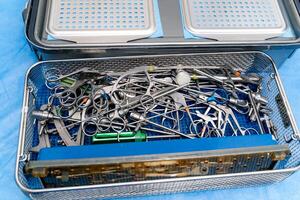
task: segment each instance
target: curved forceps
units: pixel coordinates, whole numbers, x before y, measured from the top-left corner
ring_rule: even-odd
[[[121,103],[119,102],[114,98],[112,92],[110,95],[110,98],[112,102],[115,106],[114,112],[109,115],[108,114],[108,119],[110,122],[110,128],[117,133],[117,139],[119,143],[120,141],[120,134],[124,129],[125,131],[126,125],[126,121],[121,117],[119,112],[121,111]],[[115,124],[119,124],[117,126],[113,125]]]
[[[150,109],[154,106],[155,102],[153,95],[152,96],[151,91],[155,85],[155,82],[153,82],[151,77],[149,73],[145,69],[145,72],[149,85],[145,93],[146,94],[143,94],[140,98],[140,102],[142,106],[145,110],[149,110]],[[145,104],[145,102],[150,102],[150,105]]]
[[[197,109],[196,114],[200,119],[195,121],[195,122],[199,123],[203,123],[204,126],[203,127],[201,131],[200,136],[201,138],[204,137],[206,132],[210,130],[214,130],[218,132],[216,132],[218,137],[222,137],[223,136],[220,132],[220,131],[216,125],[214,121],[215,119],[210,116],[203,114],[199,111]],[[211,125],[211,126],[208,125],[212,124]]]
[[[174,101],[175,103],[175,105],[176,110],[179,110],[182,106],[183,108],[187,114],[190,120],[192,125],[193,125],[194,131],[197,132],[196,124],[195,124],[191,114],[190,111],[189,106],[188,106],[185,98],[184,95],[178,92],[175,92],[169,95]],[[177,118],[180,118],[178,117],[179,113],[177,113]],[[180,127],[180,126],[178,123],[179,127]],[[179,123],[179,121],[177,122]]]

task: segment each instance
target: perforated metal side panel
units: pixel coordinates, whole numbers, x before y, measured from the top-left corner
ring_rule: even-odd
[[[205,36],[220,40],[238,39],[237,36],[246,34],[249,38],[247,39],[265,39],[274,37],[282,34],[286,26],[280,9],[277,0],[252,0],[250,1],[238,0],[181,0],[184,8],[183,12],[185,16],[186,28],[194,34],[200,36]],[[229,34],[226,36],[221,34]],[[268,32],[266,34],[262,31]],[[218,35],[216,31],[219,31]]]
[[[243,176],[223,177],[219,177],[208,179],[203,179],[185,180],[173,182],[162,182],[146,184],[141,184],[128,186],[110,187],[99,188],[95,189],[75,190],[71,190],[56,192],[33,194],[30,196],[34,199],[93,199],[127,197],[135,197],[145,195],[154,195],[175,193],[182,192],[190,192],[198,190],[205,190],[228,189],[238,187],[245,187],[263,185],[281,181],[285,178],[291,174],[289,173],[269,173],[271,174],[260,175],[254,174]]]

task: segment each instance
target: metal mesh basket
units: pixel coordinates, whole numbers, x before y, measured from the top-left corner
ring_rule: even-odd
[[[296,171],[300,162],[300,148],[298,140],[298,131],[277,72],[275,67],[271,59],[263,53],[255,52],[241,52],[239,53],[221,53],[199,54],[173,55],[129,57],[76,60],[42,62],[35,65],[28,71],[25,88],[23,113],[22,118],[16,170],[16,178],[18,185],[34,199],[54,199],[52,198],[67,199],[101,198],[163,194],[176,192],[215,189],[252,186],[272,183],[281,181]],[[250,73],[254,72],[263,77],[263,85],[265,89],[263,93],[268,99],[270,108],[274,111],[271,117],[273,121],[278,127],[279,143],[286,144],[288,138],[293,138],[288,142],[291,153],[291,158],[278,164],[274,170],[268,171],[242,173],[168,179],[153,180],[136,182],[128,182],[120,183],[69,187],[45,189],[40,179],[25,176],[23,168],[29,155],[29,150],[37,140],[34,124],[34,120],[29,113],[38,105],[46,101],[49,94],[42,89],[45,81],[43,77],[43,71],[52,68],[59,68],[63,73],[67,73],[83,67],[88,67],[102,71],[112,70],[120,72],[124,72],[143,65],[154,65],[159,67],[180,65],[191,66],[198,66],[225,65],[244,70]]]

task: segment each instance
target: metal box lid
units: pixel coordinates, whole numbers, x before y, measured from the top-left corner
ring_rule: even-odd
[[[59,55],[64,55],[76,52],[84,53],[88,57],[92,57],[97,54],[109,51],[114,51],[116,55],[126,55],[130,51],[137,54],[147,54],[160,51],[182,51],[183,49],[209,51],[215,49],[257,50],[298,45],[300,41],[300,17],[294,0],[271,0],[265,1],[259,0],[251,1],[248,5],[245,1],[235,0],[214,1],[200,0],[183,0],[179,1],[169,0],[93,0],[89,1],[75,0],[29,0],[27,9],[25,11],[26,37],[36,51],[52,53]],[[203,28],[203,19],[217,20]],[[227,12],[233,13],[227,18],[223,15]],[[128,28],[131,23],[135,23],[136,29],[132,26]],[[200,8],[200,3],[204,4],[205,8]],[[214,16],[211,12],[220,11]],[[129,20],[136,17],[137,21]],[[199,12],[204,12],[202,18]],[[123,21],[117,18],[124,17]],[[232,23],[235,17],[236,23]],[[61,22],[65,27],[60,26]],[[238,23],[240,19],[243,23]],[[229,19],[230,23],[226,23]]]

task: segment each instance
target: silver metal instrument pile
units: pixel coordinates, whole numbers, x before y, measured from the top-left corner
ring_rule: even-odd
[[[261,77],[254,73],[246,73],[224,66],[172,66],[166,67],[142,66],[123,73],[111,72],[100,72],[86,68],[67,74],[63,74],[57,69],[52,68],[45,71],[45,84],[51,91],[48,103],[32,113],[39,122],[39,145],[30,150],[37,153],[41,148],[52,146],[50,137],[54,135],[59,136],[58,145],[72,146],[103,142],[132,142],[153,140],[185,138],[190,139],[213,137],[240,136],[256,134],[271,134],[276,138],[276,128],[268,115],[273,111],[268,108],[268,100],[261,93]]]

